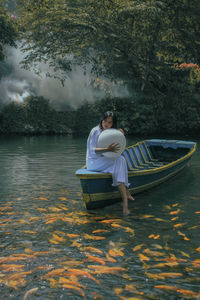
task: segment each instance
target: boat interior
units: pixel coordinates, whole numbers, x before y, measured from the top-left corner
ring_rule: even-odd
[[[147,169],[152,169],[160,167],[170,163],[171,162],[175,161],[188,153],[191,149],[192,145],[183,143],[179,145],[176,141],[166,142],[168,143],[157,142],[160,140],[148,140],[137,143],[136,145],[127,147],[124,151],[122,155],[125,157],[129,171],[137,171]]]

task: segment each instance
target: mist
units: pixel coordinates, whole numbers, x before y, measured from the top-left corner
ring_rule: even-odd
[[[70,72],[65,80],[63,85],[59,79],[45,76],[49,73],[55,75],[52,69],[47,65],[42,63],[38,65],[38,70],[40,70],[40,74],[38,75],[32,70],[26,70],[21,67],[20,63],[23,58],[23,54],[20,49],[8,48],[6,59],[4,63],[4,70],[6,65],[9,71],[1,78],[0,85],[0,104],[7,104],[13,101],[22,102],[28,97],[32,95],[37,96],[42,96],[49,100],[51,105],[56,109],[61,110],[69,108],[75,109],[84,101],[93,102],[107,96],[118,97],[130,97],[127,86],[120,80],[113,82],[106,78],[96,76],[91,72],[92,66],[88,64],[85,68],[77,66],[72,67],[72,71]]]

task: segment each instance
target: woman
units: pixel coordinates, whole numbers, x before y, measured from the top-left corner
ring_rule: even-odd
[[[128,174],[127,165],[125,160],[123,156],[120,156],[116,158],[109,158],[102,155],[103,151],[104,152],[110,151],[115,152],[119,149],[119,144],[114,143],[110,144],[107,148],[98,148],[97,146],[98,138],[101,132],[110,128],[117,128],[117,121],[116,117],[112,111],[107,111],[101,119],[100,124],[92,129],[89,135],[87,142],[87,148],[86,161],[87,169],[91,171],[98,171],[106,173],[111,173],[113,180],[113,186],[117,186],[119,190],[122,197],[123,203],[123,213],[127,215],[130,213],[128,206],[128,199],[135,200],[131,195],[128,189],[129,185],[128,180]],[[121,132],[124,131],[120,129]]]

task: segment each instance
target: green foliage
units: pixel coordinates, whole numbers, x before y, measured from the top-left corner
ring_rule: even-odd
[[[6,10],[3,6],[3,2],[4,1],[0,0],[0,61],[4,59],[5,55],[5,47],[8,46],[16,46],[15,42],[17,38],[17,29],[16,25],[12,19],[11,19]]]
[[[23,51],[29,51],[23,63],[28,67],[29,63],[43,60],[47,61],[57,69],[61,69],[65,72],[69,71],[71,63],[83,64],[89,61],[93,63],[95,72],[104,72],[114,77],[118,76],[126,78],[136,87],[142,90],[152,88],[159,92],[163,92],[168,83],[165,79],[173,63],[188,61],[199,62],[198,48],[200,41],[200,23],[198,17],[200,13],[200,4],[199,0],[189,1],[184,0],[174,1],[169,0],[163,1],[109,0],[93,1],[74,1],[60,0],[52,1],[21,0],[20,12],[21,16],[20,21],[24,30],[21,36],[25,41]],[[73,60],[67,55],[73,53]]]
[[[22,103],[13,102],[9,104],[4,106],[1,112],[0,125],[0,132],[3,133],[31,134],[67,134],[71,133],[71,123],[72,117],[70,112],[58,112],[53,109],[50,105],[48,100],[41,97],[29,97]]]
[[[151,136],[180,135],[188,134],[197,135],[200,129],[200,100],[198,91],[193,97],[185,90],[169,97],[159,97],[150,98],[149,94],[140,93],[133,98],[128,99],[116,98],[106,98],[93,103],[84,102],[75,111],[57,111],[52,108],[48,100],[41,97],[30,97],[23,103],[19,103],[13,102],[3,107],[0,116],[0,133],[8,134],[12,133],[23,134],[71,134],[87,136],[91,129],[98,124],[101,117],[107,110],[114,110],[118,119],[118,128],[124,128],[126,135],[134,136],[142,136],[147,137]]]
[[[26,122],[26,112],[24,104],[19,103],[15,102],[13,102],[9,104],[5,106],[4,106],[1,112],[1,121],[0,132],[5,133],[23,133],[24,131],[25,126]]]

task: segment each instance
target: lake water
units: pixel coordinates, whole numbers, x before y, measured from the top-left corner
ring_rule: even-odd
[[[85,150],[86,138],[76,138],[59,136],[41,137],[0,137],[0,291],[0,300],[15,299],[155,299],[200,299],[200,187],[200,155],[198,150],[192,158],[190,166],[177,176],[163,184],[149,191],[135,196],[136,200],[128,205],[132,213],[124,218],[122,214],[122,208],[120,203],[105,208],[87,212],[81,199],[79,179],[75,177],[75,171],[85,163]],[[133,144],[137,140],[129,139],[128,144]]]

